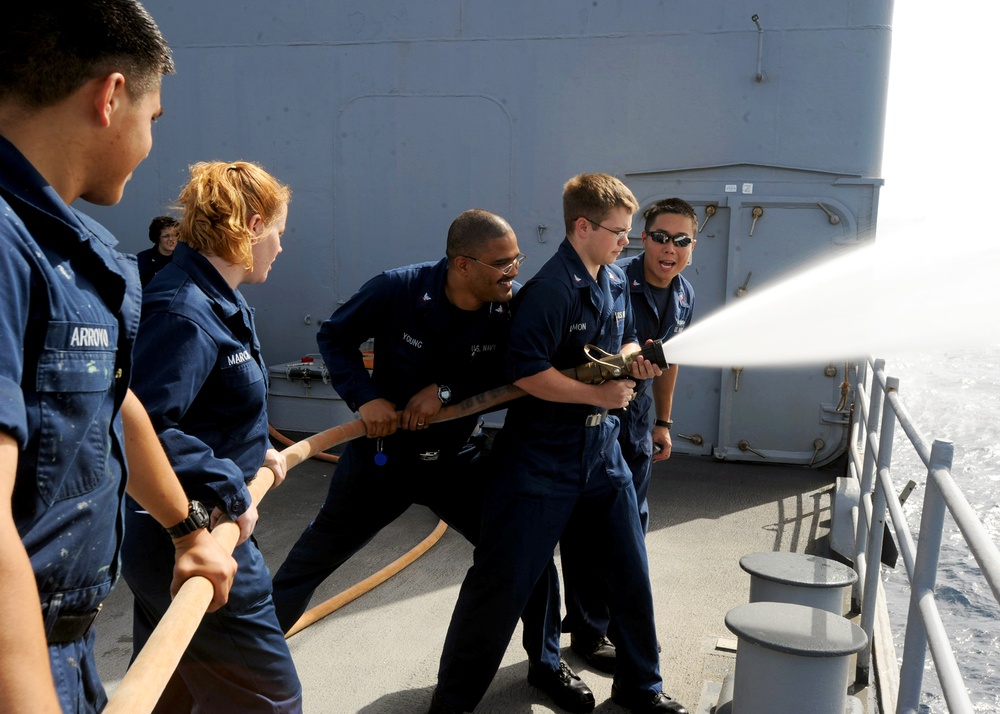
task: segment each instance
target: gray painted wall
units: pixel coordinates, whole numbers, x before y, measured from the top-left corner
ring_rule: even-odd
[[[741,233],[746,194],[727,192],[726,185],[756,184],[751,198],[783,206],[833,201],[845,220],[831,232],[817,209],[819,234],[789,242],[788,266],[864,238],[875,222],[886,99],[892,3],[888,0],[742,2],[738,0],[501,2],[446,0],[407,2],[150,0],[146,3],[174,50],[178,73],[163,80],[164,116],[155,124],[153,153],[135,172],[121,205],[106,209],[84,207],[114,231],[127,251],[144,249],[149,218],[166,210],[186,179],[188,163],[206,159],[255,160],[294,188],[284,248],[266,284],[244,290],[256,310],[263,347],[270,363],[288,362],[314,350],[317,325],[379,269],[443,256],[446,228],[461,210],[482,206],[509,219],[529,260],[521,273],[525,280],[552,254],[562,237],[561,188],[567,178],[582,171],[614,172],[629,184],[643,204],[672,194],[725,208],[713,220],[729,241],[710,251],[700,240],[696,268],[687,273],[698,290],[701,317],[731,301],[742,267],[731,233]],[[715,396],[691,410],[706,409],[706,436],[718,440],[719,372],[704,375]],[[704,402],[704,389],[690,399]]]

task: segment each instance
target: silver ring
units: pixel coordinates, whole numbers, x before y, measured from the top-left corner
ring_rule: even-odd
[[[417,424],[418,426],[422,426],[426,423],[423,421],[418,421]]]

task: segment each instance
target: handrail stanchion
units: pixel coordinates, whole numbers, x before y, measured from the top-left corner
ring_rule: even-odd
[[[943,468],[950,471],[953,457],[953,446],[950,442],[934,441],[924,495],[914,571],[911,581],[911,591],[900,676],[900,685],[897,711],[918,711],[927,645],[927,629],[921,614],[921,603],[927,597],[933,601],[933,592],[936,582],[946,507],[940,491],[931,477],[934,471]]]
[[[877,594],[881,571],[881,552],[883,539],[886,504],[885,490],[880,479],[875,481],[868,533],[868,538],[865,543],[868,567],[865,577],[861,613],[861,626],[867,637],[867,644],[857,655],[856,682],[867,685],[870,673],[872,646],[872,641],[877,604]],[[891,464],[892,444],[894,436],[895,416],[891,409],[883,409],[881,416],[881,426],[879,437],[877,470],[881,474],[888,474]],[[898,390],[899,382],[897,378],[891,377],[886,380],[885,392],[894,392]]]
[[[879,667],[889,664],[893,672],[879,674],[884,683],[893,682],[892,691],[881,692],[886,711],[914,714],[919,711],[924,668],[930,651],[948,710],[954,714],[973,714],[974,709],[934,595],[946,512],[951,514],[997,600],[1000,604],[1000,550],[956,483],[951,472],[955,447],[949,441],[935,440],[932,445],[920,431],[898,394],[899,379],[885,376],[883,360],[875,360],[868,413],[864,414],[864,404],[858,411],[858,424],[865,432],[856,439],[865,445],[863,472],[857,510],[856,570],[864,585],[860,603],[852,602],[852,609],[860,613],[861,624],[870,644],[858,656],[857,683],[867,684],[873,660],[886,646],[892,653],[890,662],[878,660]],[[901,667],[896,664],[894,648],[886,630],[889,623],[878,624],[881,548],[887,510],[891,514],[911,592]],[[895,493],[890,466],[897,423],[927,471],[918,543],[914,545],[914,536]],[[876,626],[880,628],[881,637],[871,637]],[[858,399],[864,398],[859,376]],[[856,469],[861,453],[851,464]],[[877,478],[872,489],[872,469]],[[898,667],[898,681],[892,678]],[[872,641],[879,643],[873,651]]]
[[[852,609],[860,611],[864,608],[863,591],[866,587],[868,558],[866,548],[868,542],[869,524],[871,514],[869,506],[874,480],[875,460],[880,451],[877,440],[878,431],[877,426],[882,416],[884,400],[884,390],[878,386],[886,363],[883,359],[877,359],[874,364],[867,423],[865,431],[865,454],[860,486],[859,510],[855,540],[855,569],[859,577],[852,590]],[[877,563],[880,555],[875,555]],[[866,634],[871,635],[866,629]]]

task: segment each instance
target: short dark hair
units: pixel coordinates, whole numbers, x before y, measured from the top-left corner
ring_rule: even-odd
[[[136,0],[28,0],[14,3],[4,9],[0,30],[0,101],[14,101],[29,109],[40,109],[60,102],[92,79],[118,71],[126,77],[126,89],[130,98],[137,99],[158,87],[161,76],[175,71],[170,50],[158,27],[144,7]]]
[[[177,227],[180,225],[179,221],[171,216],[155,216],[152,220],[149,226],[148,233],[149,238],[152,243],[158,244],[161,232],[166,228]]]
[[[450,261],[459,256],[475,255],[485,241],[503,237],[512,232],[512,228],[506,220],[495,214],[482,209],[470,209],[462,213],[453,220],[448,232],[446,250],[447,257]]]
[[[693,222],[693,227],[696,238],[698,232],[699,220],[697,214],[692,206],[682,199],[673,196],[672,198],[662,199],[650,205],[643,211],[644,229],[647,233],[658,216],[664,214],[675,214],[684,216],[690,218]]]

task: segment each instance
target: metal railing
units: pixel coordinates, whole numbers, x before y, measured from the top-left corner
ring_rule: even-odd
[[[867,361],[855,370],[856,412],[852,421],[848,467],[849,475],[859,481],[860,497],[857,509],[854,564],[859,577],[852,600],[870,644],[858,656],[857,682],[869,682],[874,629],[879,606],[881,559],[887,509],[890,516],[911,591],[902,662],[898,674],[898,692],[881,686],[883,712],[917,713],[928,646],[949,712],[973,714],[974,710],[934,596],[946,509],[952,516],[999,604],[1000,600],[1000,551],[951,475],[953,443],[937,439],[931,445],[912,420],[898,393],[899,380],[885,375],[885,360]],[[893,444],[897,422],[927,469],[917,548],[892,482],[891,465]]]

